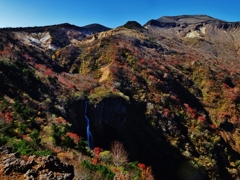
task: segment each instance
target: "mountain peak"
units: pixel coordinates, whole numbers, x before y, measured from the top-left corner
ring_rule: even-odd
[[[90,31],[95,33],[109,30],[111,29],[107,27],[97,23],[92,23],[94,24],[90,24],[82,27]]]
[[[207,22],[211,21],[212,22],[225,22],[225,21],[217,19],[207,15],[182,15],[178,16],[164,16],[156,20],[159,22],[166,23],[178,23],[183,24],[181,23],[193,24]]]

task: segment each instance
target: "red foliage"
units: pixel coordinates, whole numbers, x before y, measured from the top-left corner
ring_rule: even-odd
[[[57,118],[56,119],[57,123],[60,124],[67,124],[67,121],[61,117]]]
[[[211,127],[212,129],[216,129],[217,128],[215,124],[212,124]]]
[[[138,167],[143,170],[144,170],[148,167],[146,165],[142,163],[138,163]]]
[[[100,147],[95,147],[93,150],[95,154],[95,155],[99,155],[102,150]]]
[[[192,113],[190,114],[191,118],[195,119],[197,115],[194,113]]]
[[[228,85],[224,83],[223,86],[224,88],[228,88],[229,86]]]
[[[71,132],[67,132],[66,135],[68,136],[72,139],[73,139],[75,144],[78,144],[79,140],[80,137],[76,134]]]
[[[166,118],[167,117],[170,115],[170,110],[168,108],[164,108],[163,110],[163,114]]]
[[[13,119],[12,113],[8,112],[6,112],[4,118],[5,116],[5,118],[7,122],[7,123],[11,123]]]
[[[183,104],[186,109],[187,113],[192,117],[190,118],[194,118],[194,120],[197,116],[197,111],[189,106],[189,105],[185,103]]]
[[[178,100],[177,95],[171,95],[170,97],[172,100],[179,101],[179,98]]]
[[[35,69],[42,70],[43,72],[46,68],[46,66],[42,64],[35,64]]]
[[[137,82],[137,77],[134,75],[132,78],[133,83],[134,82]]]
[[[69,88],[71,88],[71,89],[75,87],[75,85],[73,84],[69,84]]]
[[[94,93],[94,89],[90,89],[90,93]]]
[[[151,80],[155,80],[155,77],[153,75],[149,75],[148,79]]]
[[[5,119],[7,123],[11,123],[13,121],[13,117],[11,112],[8,112],[4,113],[0,112],[0,117]]]
[[[204,116],[198,116],[198,120],[202,122],[205,122],[206,121],[206,117]]]
[[[114,167],[113,172],[117,174],[118,172],[119,174],[120,170],[116,168],[115,169]]]
[[[22,55],[27,59],[31,61],[33,60],[33,58],[27,54]]]
[[[49,68],[47,68],[44,73],[45,76],[52,76],[53,74],[52,70]]]
[[[139,61],[140,64],[145,64],[146,62],[146,60],[144,59],[142,59],[140,60]]]

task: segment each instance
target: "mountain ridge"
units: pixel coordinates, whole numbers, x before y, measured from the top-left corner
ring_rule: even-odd
[[[221,28],[226,29],[230,28],[235,28],[239,27],[240,23],[239,21],[235,22],[230,22],[214,18],[210,16],[204,15],[181,15],[179,16],[164,16],[154,20],[154,19],[147,22],[144,26],[151,25],[153,25],[161,27],[170,27],[184,26],[194,24],[202,24],[200,25],[207,24],[213,24],[218,27]]]
[[[88,25],[83,26],[79,26],[71,24],[66,22],[67,23],[63,23],[52,25],[41,26],[27,27],[6,27],[0,28],[2,30],[7,30],[5,31],[10,30],[14,31],[23,30],[38,30],[38,29],[40,30],[45,29],[51,27],[72,27],[73,29],[76,28],[80,28],[78,29],[85,28],[87,29],[87,27],[95,26],[99,26],[106,29],[111,29],[109,28],[97,23],[93,23]]]
[[[203,22],[210,22],[208,21],[212,22],[214,21],[223,22],[227,22],[219,19],[217,19],[207,15],[181,15],[179,16],[164,16],[156,20],[160,22],[165,22],[169,19],[170,19],[176,22],[183,23],[191,24]],[[189,21],[187,20],[190,19]]]

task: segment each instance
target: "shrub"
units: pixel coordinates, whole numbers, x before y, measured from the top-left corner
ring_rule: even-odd
[[[34,146],[36,146],[40,143],[41,139],[39,137],[40,134],[38,130],[35,129],[34,128],[30,134],[30,136],[33,141]]]
[[[100,152],[100,160],[104,162],[105,163],[109,164],[111,161],[111,152],[109,151],[102,151],[104,152]]]
[[[77,149],[81,152],[86,155],[90,155],[90,153],[88,152],[86,147],[88,146],[87,140],[86,142],[82,137],[78,139],[80,140],[79,141],[77,145]]]
[[[65,129],[63,128],[65,127],[59,126],[56,124],[52,124],[53,135],[52,135],[54,139],[55,143],[55,145],[60,145],[61,143],[63,134],[65,134]]]
[[[101,148],[97,147],[96,146],[93,150],[95,155],[98,156],[99,156],[99,155],[102,150]]]
[[[107,167],[102,165],[95,165],[91,163],[90,163],[87,161],[83,161],[81,164],[86,168],[90,170],[90,171],[97,172],[95,171],[102,173],[100,174],[104,175],[105,178],[110,180],[114,179],[115,174]]]
[[[22,156],[23,155],[33,154],[34,150],[31,146],[29,142],[25,140],[20,140],[16,142],[14,142],[12,146],[13,146],[13,151],[19,152]]]
[[[145,164],[141,163],[138,163],[138,167],[143,170],[145,170],[147,168]]]
[[[8,137],[2,134],[0,136],[0,146],[5,145],[7,143],[8,139]]]
[[[74,142],[76,144],[80,143],[79,142],[79,137],[76,133],[68,132],[67,131],[66,135],[71,138]]]
[[[75,145],[76,145],[71,137],[67,136],[63,136],[62,139],[63,139],[61,143],[61,145],[68,147],[72,147],[71,148],[75,147]]]
[[[65,124],[52,124],[53,133],[52,137],[54,138],[55,144],[56,145],[61,145],[69,147],[74,147],[75,145],[75,144],[72,138],[67,135],[67,132],[69,128],[69,125]]]
[[[28,120],[26,119],[31,119],[33,116],[34,115],[32,110],[30,108],[26,107],[23,105],[17,100],[16,100],[14,105],[13,107],[14,111],[22,116],[22,118]]]
[[[0,121],[0,133],[1,135],[13,137],[15,134],[15,130],[14,132],[15,126],[14,121],[13,121],[10,123],[8,123]]]
[[[19,131],[24,134],[27,132],[27,126],[28,128],[27,124],[23,123],[20,123],[19,126]]]
[[[14,141],[12,145],[13,149],[13,151],[18,152],[22,155],[34,155],[32,154],[36,155],[41,156],[51,155],[51,152],[48,150],[39,150],[36,145],[32,142],[27,141],[23,139],[20,140],[12,139]]]
[[[45,156],[52,155],[52,152],[48,150],[37,150],[36,152],[35,150],[33,154],[40,156]]]
[[[60,124],[52,124],[52,128],[53,132],[52,136],[55,142],[55,145],[60,146],[64,146],[72,148],[76,148],[77,149],[81,152],[85,154],[90,154],[87,152],[86,145],[87,147],[87,142],[82,139],[84,138],[80,138],[77,134],[70,132],[69,133],[70,125],[65,122],[67,121],[61,118],[60,118],[61,120],[57,122]],[[63,120],[65,121],[62,121]]]

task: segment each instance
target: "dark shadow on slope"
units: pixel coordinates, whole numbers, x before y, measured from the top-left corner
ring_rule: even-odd
[[[121,135],[122,140],[127,149],[129,153],[129,158],[132,162],[137,160],[140,162],[146,163],[147,165],[152,166],[154,174],[156,179],[187,179],[192,176],[193,180],[195,175],[200,179],[208,179],[204,173],[199,170],[194,168],[189,164],[187,159],[181,155],[180,151],[172,146],[166,139],[163,133],[160,129],[156,129],[149,125],[146,121],[144,112],[146,111],[146,104],[137,102],[132,99],[127,119],[128,119],[125,126],[124,131]]]
[[[49,96],[54,96],[46,85],[42,83],[39,79],[36,78],[33,71],[29,68],[27,64],[25,64],[24,60],[19,59],[17,62],[0,62],[0,69],[2,73],[2,75],[0,78],[0,88],[1,93],[3,93],[13,98],[19,97],[18,96],[22,93],[27,93],[31,98],[36,100],[39,101],[43,100],[43,96],[42,93],[47,93],[51,95]]]
[[[190,107],[196,109],[198,113],[199,111],[205,114],[206,116],[206,120],[208,124],[212,124],[211,120],[210,119],[209,114],[204,107],[197,97],[193,94],[181,84],[174,79],[171,82],[172,89],[171,87],[172,92],[176,94],[179,98],[181,104],[187,103]]]
[[[225,122],[220,124],[220,128],[226,131],[231,132],[234,130],[234,125],[231,123],[227,121],[225,121]]]
[[[232,147],[221,138],[221,142],[220,140],[219,144],[215,145],[214,150],[215,148],[216,157],[217,165],[218,169],[217,169],[220,176],[222,180],[229,179],[233,179],[229,172],[228,171],[226,167],[230,167],[229,161],[228,159],[230,156],[232,161],[236,161],[236,160],[240,159],[240,154],[232,149]]]

